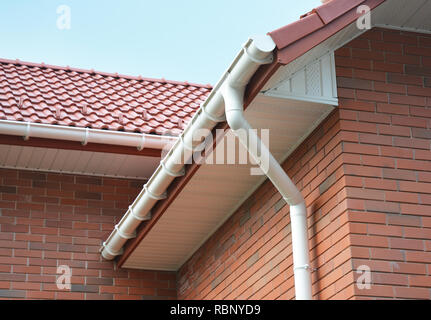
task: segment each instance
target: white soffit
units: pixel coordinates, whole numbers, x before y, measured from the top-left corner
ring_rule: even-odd
[[[431,0],[390,0],[373,10],[372,19],[373,25],[385,28],[391,28],[421,33],[431,33]]]
[[[157,157],[152,157],[107,153],[73,150],[46,148],[25,146],[9,145],[0,144],[0,168],[4,168],[28,170],[61,173],[102,176],[122,178],[143,179],[148,179],[158,165],[161,160]]]

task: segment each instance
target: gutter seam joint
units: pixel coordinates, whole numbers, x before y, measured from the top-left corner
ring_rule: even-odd
[[[144,221],[148,220],[147,217],[150,216],[150,212],[146,215],[148,216],[142,217],[138,216],[133,209],[133,207],[131,206],[129,206],[129,211],[132,216],[136,219],[140,221]]]
[[[206,109],[204,105],[201,105],[202,110],[206,117],[209,119],[214,122],[222,122],[226,121],[226,116],[225,114],[221,115],[223,116],[217,117],[209,113]]]
[[[119,226],[117,223],[115,226],[115,229],[120,236],[125,239],[131,239],[136,237],[136,232],[135,232],[131,234],[126,234],[122,232],[119,228]]]
[[[247,47],[244,46],[243,48],[244,52],[249,58],[251,60],[256,63],[260,65],[263,64],[268,64],[273,62],[273,55],[269,55],[269,56],[263,59],[259,59],[255,57],[251,54],[248,51]]]
[[[164,194],[158,195],[157,195],[151,192],[148,188],[147,184],[146,183],[143,187],[143,188],[145,191],[149,196],[151,198],[155,200],[162,200],[166,198],[167,196],[166,192],[162,193]]]
[[[169,175],[173,177],[177,177],[184,176],[185,172],[184,166],[179,172],[176,173],[167,168],[165,163],[166,162],[162,161],[160,163],[162,167],[168,175]]]

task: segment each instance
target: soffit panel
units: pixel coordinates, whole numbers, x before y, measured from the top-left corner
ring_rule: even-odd
[[[0,144],[0,167],[5,168],[64,173],[101,176],[138,179],[148,179],[154,171],[160,162],[160,158],[154,157],[128,155],[61,149],[44,148],[27,146],[9,145]]]

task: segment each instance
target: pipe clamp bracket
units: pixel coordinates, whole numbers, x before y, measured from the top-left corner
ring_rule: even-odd
[[[185,143],[184,138],[181,134],[180,139],[181,140],[183,147],[184,145],[184,148],[192,152],[194,152],[194,151],[193,147],[190,146]]]
[[[136,237],[136,232],[135,232],[132,234],[126,234],[121,231],[120,231],[118,223],[116,226],[115,224],[115,229],[120,236],[121,237],[124,239],[131,239]]]
[[[157,195],[153,193],[148,189],[147,184],[145,184],[143,188],[144,188],[145,192],[148,193],[149,197],[155,200],[162,200],[166,198],[167,196],[166,192],[161,195]]]
[[[306,265],[299,266],[295,266],[294,269],[295,270],[303,269],[306,270],[311,270],[311,269],[310,265],[306,264]]]
[[[184,167],[178,172],[176,173],[167,168],[163,160],[160,163],[162,167],[168,175],[172,176],[173,177],[179,177],[184,175],[185,173]]]
[[[142,217],[138,216],[133,209],[132,206],[129,206],[129,211],[132,216],[133,217],[138,220],[141,221],[145,221],[149,220],[148,218],[149,214],[145,215],[147,216]]]
[[[106,242],[103,242],[102,247],[100,251],[106,250],[108,253],[109,254],[113,256],[117,256],[123,254],[123,249],[122,247],[119,251],[115,252],[111,251]]]

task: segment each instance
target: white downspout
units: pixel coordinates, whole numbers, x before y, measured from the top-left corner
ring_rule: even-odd
[[[293,258],[294,268],[295,292],[296,300],[312,300],[308,239],[307,212],[305,202],[301,193],[285,172],[280,165],[260,139],[245,118],[243,111],[243,97],[246,84],[243,77],[235,73],[231,73],[222,87],[222,93],[225,103],[225,112],[227,121],[231,129],[248,151],[277,189],[290,207]],[[258,61],[263,58],[252,54],[254,51],[248,50],[247,54],[248,58],[254,61]],[[261,162],[262,156],[269,160],[268,166],[264,166]]]

